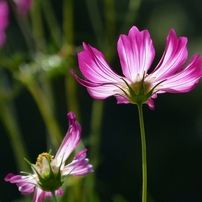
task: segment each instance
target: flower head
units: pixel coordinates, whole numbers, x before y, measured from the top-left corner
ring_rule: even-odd
[[[101,52],[89,45],[83,43],[84,51],[80,52],[78,55],[79,68],[86,79],[81,79],[75,74],[73,70],[70,71],[79,83],[86,87],[91,96],[96,99],[104,99],[110,96],[115,96],[118,104],[123,103],[129,103],[140,104],[147,103],[150,109],[154,109],[154,103],[153,98],[156,98],[157,94],[162,93],[182,93],[190,91],[195,87],[202,75],[202,60],[198,54],[193,56],[188,64],[183,67],[188,55],[187,46],[186,48],[187,40],[186,36],[177,38],[175,31],[171,29],[167,37],[165,50],[160,61],[151,73],[148,73],[154,59],[155,54],[155,50],[148,30],[139,31],[137,27],[133,26],[127,35],[122,34],[119,38],[117,48],[122,70],[124,76],[119,75],[112,70],[108,64],[104,56]]]
[[[36,164],[32,164],[28,162],[30,164],[34,174],[22,172],[24,175],[15,175],[11,173],[5,177],[5,181],[9,182],[14,183],[18,186],[19,190],[22,194],[29,194],[34,192],[33,202],[41,202],[44,198],[54,196],[51,194],[58,195],[62,195],[63,193],[61,187],[65,179],[69,175],[78,176],[87,174],[93,171],[93,167],[88,163],[88,159],[86,158],[86,154],[87,150],[85,149],[76,154],[72,162],[66,165],[65,166],[65,162],[71,153],[78,145],[80,141],[81,133],[81,128],[80,124],[76,120],[76,118],[73,112],[68,113],[69,124],[69,128],[66,135],[63,140],[54,158],[51,154],[45,152],[39,155],[37,159]]]
[[[5,30],[8,26],[9,22],[9,10],[8,3],[5,1],[0,1],[0,47],[3,46],[6,40],[6,37]]]

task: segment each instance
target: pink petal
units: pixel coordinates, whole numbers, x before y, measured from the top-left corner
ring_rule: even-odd
[[[23,194],[29,194],[34,192],[35,185],[31,184],[24,184],[19,187],[19,191]]]
[[[50,197],[48,198],[52,197],[52,193],[50,192],[44,191],[38,187],[36,187],[34,195],[32,202],[42,202],[43,200],[44,199],[48,197]],[[59,195],[63,195],[63,192],[61,188],[60,188],[54,192],[56,193],[54,194]]]
[[[125,85],[121,79],[119,80],[119,84],[117,83],[102,83],[104,84],[93,83],[87,80],[80,79],[71,69],[71,73],[76,79],[80,84],[86,87],[89,93],[93,98],[98,99],[104,99],[110,96],[117,95],[123,95],[123,93],[117,86]]]
[[[60,188],[54,192],[56,193],[54,194],[59,195],[63,195],[63,191],[62,188]]]
[[[153,109],[154,111],[155,107],[154,101],[151,97],[146,103],[152,111]]]
[[[158,80],[162,80],[172,75],[183,65],[187,58],[188,53],[186,45],[187,43],[187,38],[185,37],[180,37],[178,39],[174,30],[172,28],[167,37],[166,46],[162,57],[159,63],[152,73],[148,76],[148,79],[152,77],[154,77]]]
[[[74,113],[73,112],[69,112],[67,115],[69,120],[69,128],[58,150],[56,156],[55,154],[55,159],[63,160],[63,163],[66,160],[71,153],[78,145],[80,140],[81,132],[81,128],[80,124],[76,121],[76,117]]]
[[[129,101],[125,96],[125,95],[120,96],[122,95],[115,95],[115,96],[117,100],[117,104],[128,104],[129,102]]]
[[[194,88],[199,81],[199,80],[202,76],[202,60],[199,55],[194,55],[196,56],[193,56],[186,68],[181,68],[180,71],[173,75],[169,77],[160,85],[159,90],[161,90],[157,93],[167,92],[172,93],[181,93],[188,92]]]
[[[83,43],[84,51],[83,51],[78,54],[78,58],[79,66],[80,70],[87,80],[91,81],[92,82],[100,84],[105,83],[113,83],[119,81],[121,76],[120,76],[113,71],[109,66],[106,61],[104,55],[99,51],[87,44]]]
[[[5,30],[8,26],[9,22],[9,9],[8,5],[6,1],[0,1],[0,47],[3,46],[6,40],[6,37]]]
[[[150,67],[152,63],[154,58],[155,52],[151,38],[149,33],[146,29],[140,32],[137,27],[133,26],[130,30],[128,36],[122,34],[119,38],[117,46],[119,56],[123,73],[131,82],[135,82],[136,80],[137,75],[138,75],[142,78],[145,73],[147,72]]]
[[[21,194],[29,194],[35,191],[34,190],[34,189],[36,185],[36,182],[33,176],[31,175],[24,176],[20,175],[15,175],[11,173],[7,175],[4,179],[6,181],[12,183],[17,183],[15,184],[19,187],[19,191],[23,193]]]
[[[35,175],[28,175],[24,176],[20,175],[15,175],[11,173],[10,173],[3,179],[6,181],[12,183],[18,183],[20,185],[22,183],[32,183],[32,185],[35,181],[34,179]]]
[[[77,154],[74,158],[72,162],[64,167],[62,171],[62,175],[68,175],[70,174],[76,176],[88,174],[88,173],[93,172],[93,167],[88,162],[90,161],[86,158],[86,154],[87,150],[85,149],[83,150],[78,153]]]
[[[34,196],[32,202],[42,202],[43,200],[46,196],[46,192],[42,190],[38,187],[35,188]]]
[[[8,26],[9,22],[9,18],[8,20],[9,14],[9,9],[8,5],[6,1],[0,1],[0,30],[3,30]]]

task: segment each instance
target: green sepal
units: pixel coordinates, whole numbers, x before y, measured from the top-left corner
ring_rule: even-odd
[[[31,167],[36,173],[38,177],[39,181],[37,182],[40,188],[44,191],[48,191],[53,192],[60,188],[64,182],[65,181],[61,181],[62,177],[61,170],[62,162],[62,160],[57,172],[53,172],[55,171],[53,170],[50,162],[51,162],[51,159],[49,155],[47,159],[49,167],[49,172],[41,174],[33,165],[26,159],[25,160]],[[50,155],[50,152],[49,153]]]

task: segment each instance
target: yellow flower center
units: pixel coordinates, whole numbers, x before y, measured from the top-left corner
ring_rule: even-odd
[[[48,161],[49,160],[50,163],[53,159],[55,157],[46,152],[42,152],[44,153],[39,154],[37,158],[36,165],[40,167],[41,167],[42,163],[42,159],[45,157]]]

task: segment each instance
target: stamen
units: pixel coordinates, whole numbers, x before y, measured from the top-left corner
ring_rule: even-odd
[[[55,156],[53,156],[46,152],[42,152],[44,153],[39,154],[37,158],[36,165],[37,166],[39,166],[40,167],[42,163],[42,159],[45,158],[49,160],[50,161],[52,161],[54,157]]]

